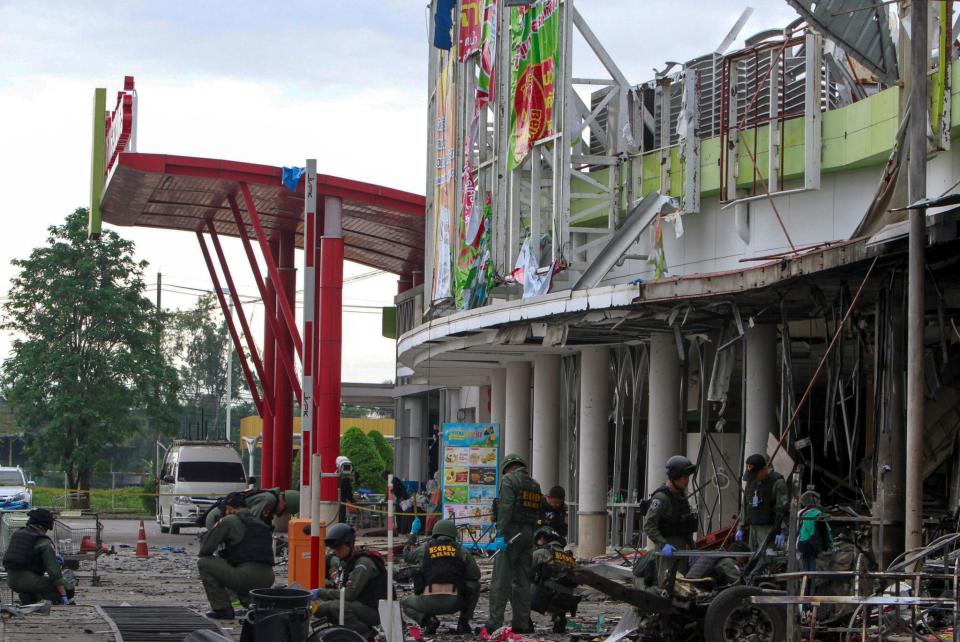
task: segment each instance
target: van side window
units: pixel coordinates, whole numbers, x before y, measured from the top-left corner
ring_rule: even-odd
[[[173,474],[173,466],[171,462],[167,461],[164,464],[160,474],[161,480],[164,478]]]

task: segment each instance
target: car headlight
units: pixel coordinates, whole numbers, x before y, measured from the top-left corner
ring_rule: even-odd
[[[192,505],[193,503],[192,499],[188,496],[176,496],[174,499],[174,503],[180,505]]]

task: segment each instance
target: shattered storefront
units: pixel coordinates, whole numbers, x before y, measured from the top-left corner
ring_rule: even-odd
[[[701,536],[728,528],[740,512],[742,462],[751,453],[774,455],[774,467],[803,487],[814,485],[828,505],[841,505],[873,532],[874,546],[888,562],[903,546],[906,491],[907,225],[899,207],[906,205],[906,140],[910,78],[903,65],[904,29],[889,29],[900,7],[868,2],[842,22],[828,3],[793,2],[799,18],[785,28],[748,37],[733,51],[748,11],[715,51],[683,64],[667,63],[652,80],[634,85],[623,75],[578,3],[539,1],[520,8],[499,1],[462,1],[449,17],[453,29],[443,38],[443,1],[432,7],[427,253],[422,282],[397,296],[399,460],[407,478],[425,480],[431,469],[425,456],[414,454],[444,421],[496,421],[503,426],[504,450],[525,455],[542,486],[563,485],[571,508],[571,536],[582,556],[644,545],[640,502],[663,481],[663,463],[670,455],[685,454],[699,464],[695,482]],[[924,354],[923,507],[928,538],[954,513],[960,491],[956,436],[960,425],[958,213],[949,202],[935,202],[926,211]],[[957,133],[954,95],[955,49],[932,38],[926,194],[950,196],[960,182],[952,139]],[[930,12],[942,38],[952,38],[949,2],[945,10]],[[574,48],[592,59],[574,61]]]

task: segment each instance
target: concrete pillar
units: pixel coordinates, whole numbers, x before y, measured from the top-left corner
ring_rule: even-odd
[[[529,464],[530,448],[530,374],[531,370],[529,362],[510,362],[506,369],[506,400],[504,442],[504,448],[505,454],[515,453],[526,459]]]
[[[478,395],[476,421],[482,423],[491,422],[491,386],[478,386]]]
[[[778,402],[777,389],[778,378],[777,367],[777,330],[775,324],[763,324],[746,329],[746,407],[744,411],[745,427],[745,458],[755,453],[767,454],[768,435],[778,432],[777,427],[776,407]]]
[[[425,481],[426,472],[425,465],[425,454],[427,442],[424,438],[423,417],[423,398],[412,396],[404,399],[404,403],[406,411],[406,422],[403,447],[407,460],[404,473],[407,479],[419,481]]]
[[[561,406],[560,383],[561,357],[554,354],[543,354],[536,357],[534,363],[533,428],[532,453],[532,474],[545,491],[558,484],[558,454],[560,438],[560,418]]]
[[[502,368],[498,368],[491,371],[490,400],[490,422],[499,424],[501,429],[501,440],[505,426],[506,412],[506,369]]]
[[[579,439],[578,535],[577,557],[588,558],[603,554],[606,550],[607,538],[608,457],[609,427],[608,419],[610,394],[609,373],[609,349],[604,346],[584,348],[581,352]]]
[[[652,335],[650,340],[647,460],[647,483],[645,492],[646,496],[665,481],[665,462],[671,456],[686,453],[681,441],[680,424],[680,361],[673,333],[658,333]]]

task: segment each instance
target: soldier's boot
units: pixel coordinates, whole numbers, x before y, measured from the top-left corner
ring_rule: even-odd
[[[469,619],[465,619],[461,617],[458,621],[456,629],[456,633],[461,635],[466,634],[473,634],[473,630],[470,624]]]
[[[440,623],[438,619],[434,616],[428,616],[424,621],[421,628],[423,633],[427,635],[431,635],[435,634],[439,627]]]
[[[566,629],[566,613],[553,613],[551,617],[553,625],[552,630],[553,633],[564,633]]]
[[[512,631],[516,633],[527,634],[534,633],[535,629],[533,625],[532,620],[528,619],[526,623],[511,627]]]

